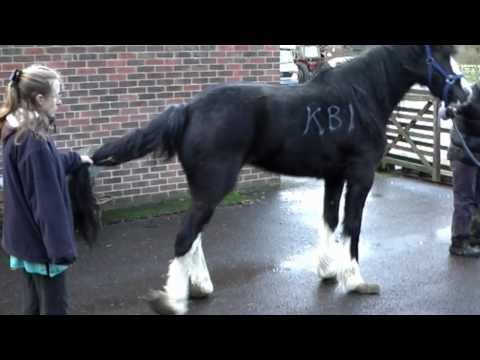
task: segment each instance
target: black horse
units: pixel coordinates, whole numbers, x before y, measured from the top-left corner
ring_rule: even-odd
[[[400,46],[379,46],[338,67],[322,69],[310,82],[297,87],[254,84],[235,84],[221,86],[207,90],[185,105],[169,107],[148,125],[101,147],[92,157],[96,165],[114,166],[155,152],[170,158],[177,154],[187,177],[193,203],[184,220],[175,243],[175,258],[170,265],[165,290],[151,292],[150,305],[159,313],[184,314],[187,310],[188,297],[206,296],[213,291],[201,244],[201,233],[219,203],[234,187],[242,165],[250,164],[275,173],[325,179],[324,217],[320,239],[318,274],[323,279],[338,277],[346,292],[378,293],[380,286],[366,283],[360,275],[358,246],[364,205],[373,183],[376,168],[383,156],[386,144],[386,126],[392,111],[412,85],[417,83],[428,87],[434,95],[448,102],[466,101],[469,93],[452,57],[455,51],[454,46],[434,45],[404,45]],[[338,224],[339,201],[346,183],[345,215],[341,247],[333,240],[332,235]]]

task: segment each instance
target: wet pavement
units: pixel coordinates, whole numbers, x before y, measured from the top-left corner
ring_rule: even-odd
[[[253,204],[219,208],[203,235],[203,247],[215,290],[210,299],[190,301],[190,314],[281,315],[310,314],[314,315],[355,314],[480,314],[480,260],[449,257],[448,252],[452,206],[451,188],[379,173],[366,204],[360,247],[360,264],[365,281],[379,283],[382,292],[378,296],[346,295],[334,284],[322,284],[315,273],[316,261],[317,228],[322,215],[323,181],[285,178],[280,189],[268,191]],[[79,245],[80,257],[68,274],[73,314],[153,314],[141,298],[150,289],[159,289],[164,285],[169,261],[173,254],[174,240],[182,215],[172,215],[149,220],[107,226],[102,231],[100,244],[91,251],[82,244]],[[8,270],[7,257],[0,252],[0,314],[16,314],[20,299],[19,273]]]

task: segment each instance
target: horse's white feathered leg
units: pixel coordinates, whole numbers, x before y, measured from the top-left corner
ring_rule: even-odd
[[[356,260],[351,258],[350,249],[350,244],[351,240],[348,236],[347,238],[343,238],[340,244],[339,257],[339,265],[338,278],[342,289],[346,292],[356,292],[364,294],[378,294],[381,288],[375,284],[369,284],[365,282],[361,274],[359,265]]]
[[[202,237],[201,233],[200,233],[192,246],[193,253],[192,254],[192,267],[189,274],[190,278],[190,296],[196,298],[201,298],[207,296],[213,292],[213,286],[205,259],[202,247]]]
[[[148,298],[150,305],[157,313],[183,315],[188,311],[188,299],[190,294],[193,297],[204,297],[213,292],[213,287],[204,256],[201,241],[201,234],[199,234],[189,251],[183,256],[175,258],[169,265],[168,277],[164,290],[152,291]]]
[[[193,246],[184,256],[174,258],[170,263],[168,272],[166,285],[164,286],[164,290],[151,291],[148,299],[151,307],[159,314],[172,315],[184,315],[188,310],[189,284],[189,277],[192,261]]]
[[[165,285],[164,290],[151,291],[147,299],[153,310],[162,315],[184,315],[188,310],[188,294],[189,288],[188,265],[191,255],[187,253],[185,256],[175,258],[170,262],[166,285]]]
[[[317,272],[320,278],[326,280],[335,278],[337,275],[337,255],[336,246],[335,242],[333,238],[333,231],[325,221],[322,221],[320,227],[319,232],[320,238],[318,263],[317,268]]]

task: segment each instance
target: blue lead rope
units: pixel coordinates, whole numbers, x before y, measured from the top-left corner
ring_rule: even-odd
[[[479,167],[480,167],[480,163],[475,157],[471,151],[466,143],[462,134],[457,127],[455,119],[452,119],[454,130],[457,131],[458,134],[461,141],[462,145],[465,150],[467,154],[475,165]]]

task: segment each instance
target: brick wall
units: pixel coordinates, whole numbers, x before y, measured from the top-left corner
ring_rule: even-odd
[[[62,106],[57,114],[58,133],[55,137],[58,148],[79,149],[101,144],[132,129],[144,126],[154,116],[171,104],[186,102],[201,91],[216,84],[241,81],[279,83],[279,46],[275,45],[93,45],[47,46],[24,46],[0,45],[0,79],[4,79],[0,97],[1,102],[9,74],[14,68],[22,68],[32,63],[41,63],[58,70],[63,76],[65,86]],[[114,206],[134,201],[151,201],[157,198],[176,196],[187,191],[187,185],[180,165],[175,158],[170,162],[164,162],[149,157],[102,171],[96,177],[96,192],[101,196],[107,196],[115,199]],[[245,167],[240,174],[239,186],[259,185],[269,183],[278,183],[278,177],[251,167]]]

